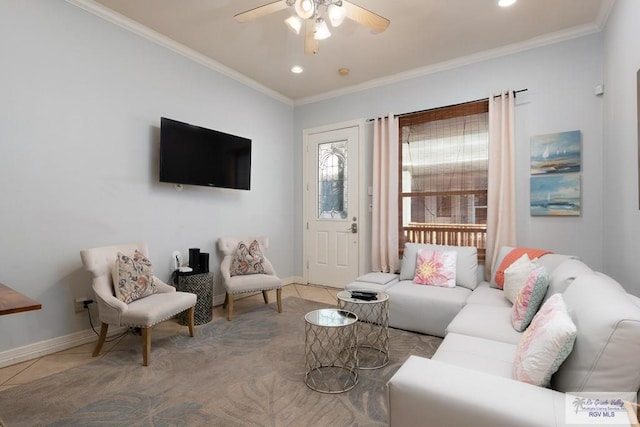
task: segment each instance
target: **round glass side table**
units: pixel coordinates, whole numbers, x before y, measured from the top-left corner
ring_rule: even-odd
[[[358,363],[360,369],[377,369],[386,366],[389,362],[389,332],[388,328],[389,300],[389,296],[383,292],[373,292],[375,299],[368,300],[353,298],[350,290],[345,290],[337,293],[338,305],[338,309],[346,309],[356,314],[358,318]],[[359,290],[362,292],[371,292],[364,290]]]
[[[305,382],[308,387],[316,391],[326,393],[341,393],[354,388],[358,381],[357,334],[357,317],[354,313],[341,309],[330,308],[311,311],[305,315]]]

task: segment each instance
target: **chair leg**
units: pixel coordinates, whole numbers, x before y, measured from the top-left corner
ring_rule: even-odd
[[[150,358],[151,338],[151,334],[153,327],[141,327],[142,335],[142,344],[143,362],[143,366],[148,366]]]
[[[101,325],[101,329],[98,341],[92,355],[92,357],[97,357],[99,354],[106,339],[107,335],[108,327],[109,325],[103,322]]]
[[[268,291],[264,290],[262,291],[264,302],[265,300],[265,304],[269,304],[269,302]]]
[[[225,295],[225,299],[222,307],[223,307],[224,310],[227,306],[229,298],[229,294],[227,293]]]
[[[227,297],[226,298],[228,299],[227,304],[227,320],[230,321],[232,320],[233,315],[234,301],[233,296],[227,293]]]
[[[282,313],[282,304],[281,297],[282,291],[281,293],[281,288],[279,288],[276,290],[277,302],[278,312],[281,313]]]
[[[189,334],[192,338],[194,335],[194,320],[195,306],[189,308],[187,314],[188,326],[189,332]]]

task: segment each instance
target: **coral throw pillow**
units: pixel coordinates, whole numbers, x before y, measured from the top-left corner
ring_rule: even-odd
[[[230,276],[257,274],[265,274],[264,261],[264,256],[259,243],[257,240],[253,240],[248,247],[243,241],[239,243],[231,263]]]
[[[523,286],[517,295],[513,306],[511,319],[514,329],[519,332],[523,331],[528,327],[538,310],[544,298],[550,282],[549,276],[544,266],[540,266],[529,273]]]
[[[118,252],[116,260],[112,271],[112,275],[114,283],[114,289],[116,297],[122,301],[128,304],[136,300],[156,293],[156,287],[153,278],[152,264],[143,254],[136,250],[133,255],[128,256],[122,253]]]
[[[427,249],[423,249],[418,253],[416,263],[416,268],[413,282],[417,284],[432,285],[442,287],[455,287],[456,283],[456,266],[457,252],[453,251],[438,251]]]
[[[572,351],[576,337],[577,331],[576,327],[568,313],[561,294],[554,294],[544,304],[534,318],[529,327],[523,334],[517,347],[513,367],[513,378],[520,381],[540,386],[548,387],[552,376]]]

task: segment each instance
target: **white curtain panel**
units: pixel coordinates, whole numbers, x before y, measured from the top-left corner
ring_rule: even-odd
[[[398,142],[399,134],[398,119],[389,113],[388,117],[376,118],[374,124],[373,171],[372,234],[372,270],[376,271],[393,273],[399,270],[398,241],[398,155],[399,151]]]
[[[485,279],[490,279],[495,256],[502,246],[516,246],[516,218],[515,195],[514,115],[515,105],[515,95],[512,90],[489,98],[489,147],[488,180],[487,234],[485,270]]]

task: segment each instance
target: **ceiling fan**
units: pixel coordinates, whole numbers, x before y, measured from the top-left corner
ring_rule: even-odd
[[[333,27],[338,27],[346,17],[368,28],[374,33],[380,33],[386,30],[390,23],[388,19],[346,0],[277,0],[255,8],[233,15],[237,21],[243,23],[252,21],[261,17],[293,7],[295,13],[284,21],[288,27],[297,34],[301,32],[303,20],[305,25],[305,54],[316,54],[319,50],[319,41],[331,36],[325,17]]]

